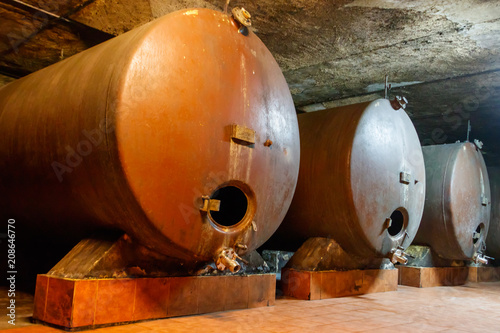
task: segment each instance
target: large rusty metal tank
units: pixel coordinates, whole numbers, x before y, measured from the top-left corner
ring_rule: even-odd
[[[375,101],[298,115],[301,144],[301,160],[298,184],[291,206],[277,236],[271,240],[280,243],[282,248],[295,249],[309,237],[333,238],[347,253],[368,257],[384,257],[401,247],[409,246],[418,228],[423,210],[425,190],[425,171],[421,147],[415,128],[406,113],[397,102],[379,98]]]
[[[159,253],[188,260],[210,260],[223,249],[240,249],[240,255],[257,248],[275,232],[286,214],[296,186],[299,164],[299,136],[295,109],[287,84],[275,59],[257,36],[226,14],[206,9],[190,9],[173,13],[3,87],[0,91],[0,160],[2,219],[11,218],[45,234],[69,235],[99,228],[122,229],[134,239]]]
[[[491,257],[495,258],[494,264],[497,264],[500,259],[500,167],[488,167],[487,169],[490,183],[491,195],[491,214],[490,223],[486,240],[486,253]]]
[[[472,259],[483,246],[489,227],[491,206],[490,187],[487,170],[480,150],[474,143],[465,142],[451,144],[427,146],[423,147],[427,181],[426,200],[424,211],[420,228],[415,239],[415,244],[430,246],[434,252],[444,259],[457,260],[463,260]]]

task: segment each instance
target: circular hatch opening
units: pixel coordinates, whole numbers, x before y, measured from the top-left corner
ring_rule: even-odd
[[[227,227],[231,227],[241,222],[247,213],[248,207],[248,199],[244,192],[240,188],[233,186],[226,186],[216,190],[211,196],[211,199],[219,200],[220,204],[219,211],[210,211],[210,216],[214,222],[221,226]]]
[[[473,231],[473,244],[475,244],[481,239],[484,228],[484,224],[482,223],[480,224],[479,224],[475,231],[474,233]]]
[[[405,214],[399,209],[398,209],[394,211],[393,212],[390,217],[391,221],[391,225],[387,228],[388,230],[389,235],[393,237],[397,236],[402,233],[405,226]]]

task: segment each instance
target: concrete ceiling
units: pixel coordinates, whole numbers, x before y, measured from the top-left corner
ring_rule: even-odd
[[[261,1],[233,0],[228,7],[242,6],[249,10],[253,17],[254,32],[263,40],[278,61],[287,80],[298,111],[305,112],[372,99],[383,95],[384,76],[388,75],[392,86],[391,95],[404,94],[410,102],[407,111],[412,118],[424,145],[456,142],[466,138],[468,120],[472,126],[471,139],[478,138],[484,142],[485,159],[489,165],[500,165],[500,2],[496,0],[433,1],[429,0],[398,1],[392,0],[341,0],[335,1],[317,0]],[[223,10],[226,0],[202,0],[51,0],[47,1],[25,0],[0,0],[0,85],[56,62],[175,10],[191,7],[201,7]]]

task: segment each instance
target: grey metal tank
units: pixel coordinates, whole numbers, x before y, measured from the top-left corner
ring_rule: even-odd
[[[487,167],[490,182],[491,192],[491,211],[490,224],[488,234],[486,240],[486,253],[495,259],[494,263],[499,265],[500,255],[500,167]]]
[[[269,242],[273,248],[295,249],[310,237],[321,237],[334,239],[347,253],[365,257],[386,257],[399,247],[404,248],[410,245],[418,229],[423,210],[425,191],[425,168],[419,139],[410,118],[397,102],[383,99],[298,115],[301,146],[299,180],[290,209],[276,236]]]
[[[444,259],[457,260],[471,260],[483,249],[490,221],[491,198],[490,193],[490,185],[484,160],[478,146],[469,142],[459,143],[429,146],[423,147],[426,170],[427,190],[424,211],[421,224],[415,239],[415,244],[430,246],[434,252]]]

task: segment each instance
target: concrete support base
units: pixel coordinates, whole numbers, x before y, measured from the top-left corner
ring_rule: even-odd
[[[284,268],[282,271],[282,286],[284,295],[293,297],[304,300],[316,300],[356,295],[379,292],[396,291],[398,284],[398,271],[395,269],[375,269],[359,270],[337,271],[307,271]]]
[[[466,284],[470,279],[474,280],[475,270],[470,271],[470,267],[462,266],[464,267],[420,267],[398,266],[399,276],[399,284],[402,285],[423,288],[441,286],[457,286]]]
[[[105,279],[71,279],[55,277],[47,275],[37,275],[33,319],[70,330],[77,330],[137,321],[231,310],[270,306],[274,305],[276,274],[256,274],[243,276],[207,276]]]

